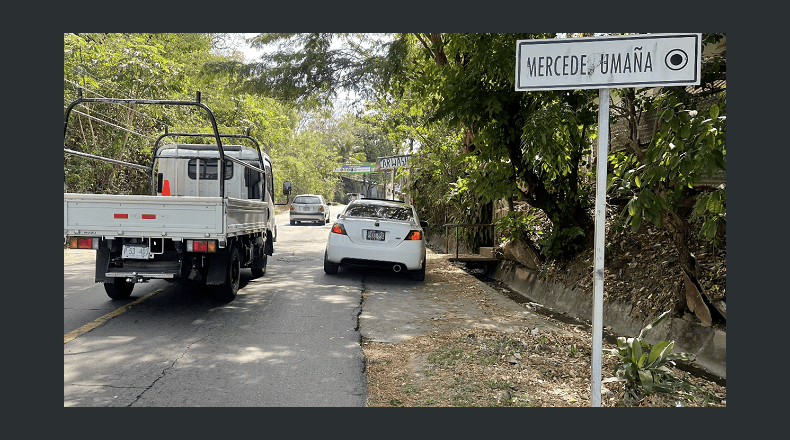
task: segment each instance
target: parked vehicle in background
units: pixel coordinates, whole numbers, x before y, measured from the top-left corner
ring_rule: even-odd
[[[327,242],[324,259],[324,271],[328,274],[336,274],[341,266],[365,266],[391,269],[395,272],[407,271],[414,280],[422,281],[425,277],[426,255],[426,247],[423,227],[427,227],[429,223],[420,220],[414,208],[407,203],[393,200],[373,199],[359,199],[350,203],[332,226]]]
[[[325,201],[322,195],[310,194],[302,194],[296,196],[291,204],[290,213],[290,224],[292,225],[306,221],[315,222],[323,225],[330,222],[330,207]]]

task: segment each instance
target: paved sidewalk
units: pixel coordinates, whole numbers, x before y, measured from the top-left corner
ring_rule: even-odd
[[[457,329],[485,329],[512,332],[528,328],[559,332],[565,332],[546,318],[531,311],[526,307],[508,298],[488,285],[449,262],[447,254],[436,254],[428,250],[428,264],[425,281],[417,286],[400,289],[392,287],[368,290],[365,294],[360,317],[360,329],[363,339],[372,342],[399,343],[416,336],[437,332],[447,332]]]

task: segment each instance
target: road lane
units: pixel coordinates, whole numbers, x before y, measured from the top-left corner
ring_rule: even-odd
[[[288,225],[287,213],[278,217],[279,236],[265,276],[255,279],[247,269],[242,274],[242,287],[236,300],[228,304],[219,303],[210,295],[198,292],[187,283],[167,284],[161,292],[64,345],[64,406],[364,406],[366,394],[366,384],[358,324],[363,287],[357,277],[327,277],[322,270],[323,249],[330,226]]]

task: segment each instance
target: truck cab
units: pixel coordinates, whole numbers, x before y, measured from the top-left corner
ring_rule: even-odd
[[[212,197],[219,193],[219,156],[216,145],[194,144],[171,144],[161,147],[157,155],[157,195],[176,196]],[[264,163],[261,167],[257,151],[249,147],[238,145],[225,145],[224,150],[226,155],[236,158],[264,170],[266,178],[262,179],[260,174],[227,160],[225,164],[225,195],[232,198],[262,200],[274,198],[270,158],[262,152]]]

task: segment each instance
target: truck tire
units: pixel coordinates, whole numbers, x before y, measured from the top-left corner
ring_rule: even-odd
[[[128,298],[131,294],[135,284],[126,282],[125,278],[115,277],[113,282],[108,283],[104,283],[104,288],[108,296],[113,300],[124,299]]]
[[[236,297],[240,283],[240,279],[241,263],[238,248],[234,245],[230,251],[230,255],[226,272],[226,278],[224,283],[218,286],[215,291],[216,296],[223,302],[232,302]]]
[[[253,267],[251,268],[252,274],[254,277],[261,277],[265,275],[268,258],[268,257],[269,256],[264,254],[263,259],[262,258],[263,263],[261,267]]]

